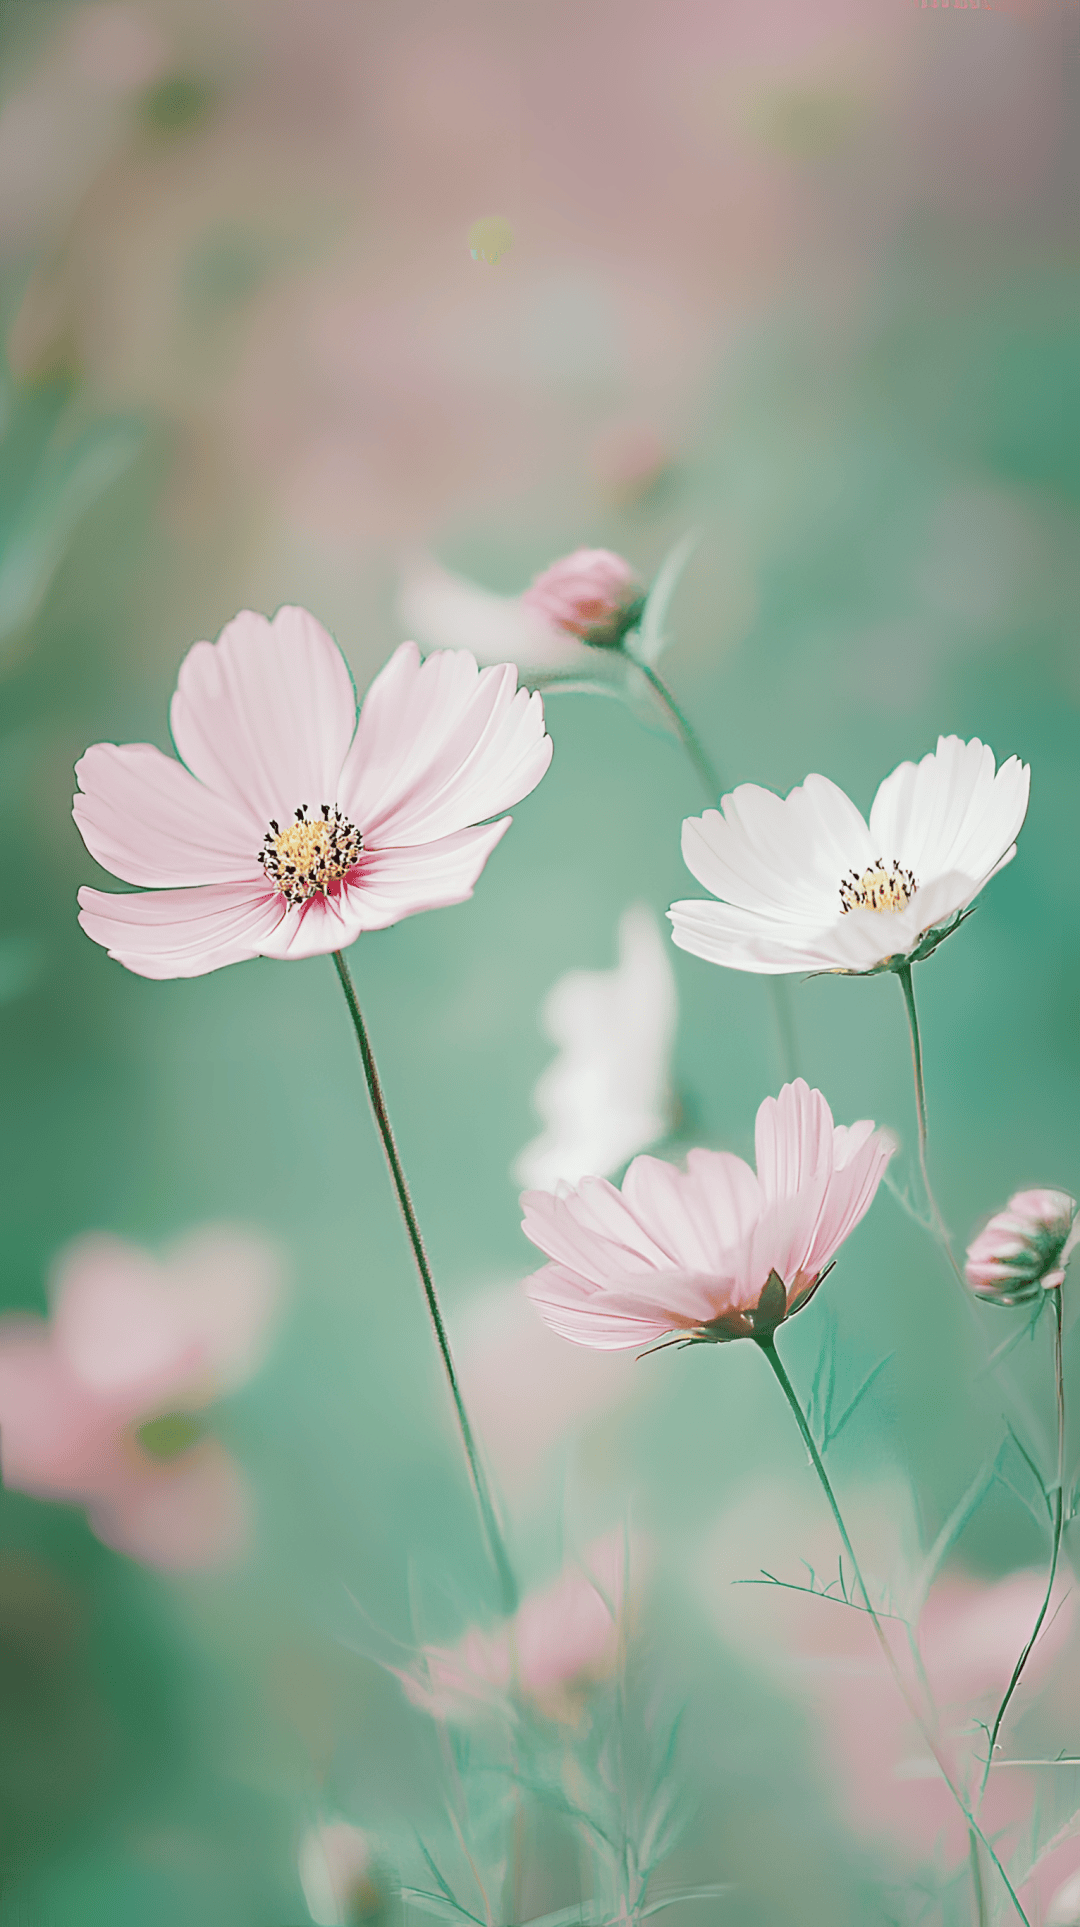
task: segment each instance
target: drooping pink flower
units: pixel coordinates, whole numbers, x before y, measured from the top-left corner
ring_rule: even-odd
[[[1071,1234],[1078,1207],[1072,1196],[1053,1189],[1033,1189],[1013,1194],[1004,1210],[994,1215],[967,1249],[965,1273],[970,1288],[979,1297],[1007,1307],[1034,1302],[1042,1291],[1061,1287],[1073,1241]]]
[[[485,821],[532,791],[551,760],[540,697],[519,689],[512,664],[480,669],[467,651],[439,653],[422,662],[416,644],[402,643],[370,687],[359,715],[349,668],[331,636],[303,609],[285,606],[272,621],[246,610],[226,626],[216,644],[195,643],[182,664],[169,719],[180,762],[147,745],[96,744],[79,762],[74,814],[87,847],[103,866],[143,891],[119,896],[84,887],[79,896],[83,929],[128,968],[154,979],[193,976],[258,955],[292,959],[330,952],[419,911],[464,901],[511,818]]]
[[[616,646],[640,615],[644,594],[643,586],[628,563],[612,551],[580,549],[559,560],[535,578],[520,600],[556,627],[596,647]]]
[[[411,1703],[440,1719],[470,1721],[515,1694],[549,1717],[575,1720],[589,1685],[609,1675],[616,1662],[627,1562],[624,1534],[612,1533],[592,1544],[582,1565],[569,1564],[555,1582],[526,1596],[514,1617],[489,1631],[473,1628],[453,1647],[425,1646],[420,1671],[398,1673]]]
[[[526,1282],[526,1290],[547,1322],[567,1339],[604,1350],[651,1344],[673,1332],[712,1342],[763,1335],[807,1303],[830,1260],[870,1206],[893,1148],[891,1139],[867,1120],[836,1127],[824,1096],[799,1079],[762,1103],[756,1117],[756,1173],[734,1154],[692,1149],[685,1172],[651,1156],[637,1157],[629,1167],[620,1190],[599,1177],[553,1194],[536,1191],[523,1194],[525,1235],[552,1260]]]
[[[273,1249],[251,1234],[214,1228],[188,1237],[162,1262],[116,1238],[89,1235],[63,1253],[52,1281],[50,1322],[19,1312],[0,1319],[0,1461],[5,1485],[40,1498],[84,1506],[94,1533],[107,1544],[151,1564],[173,1569],[218,1564],[242,1547],[248,1525],[248,1492],[238,1466],[207,1430],[201,1415],[213,1398],[251,1377],[265,1350],[268,1322],[280,1290],[280,1266]]]

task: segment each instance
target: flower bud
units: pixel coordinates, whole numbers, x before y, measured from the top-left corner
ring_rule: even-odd
[[[580,549],[556,562],[538,576],[521,599],[554,626],[589,644],[600,647],[618,647],[627,632],[638,624],[644,604],[643,587],[628,563],[612,551]]]
[[[968,1248],[965,1269],[967,1281],[974,1294],[998,1304],[1010,1306],[1033,1303],[1041,1290],[1057,1289],[1064,1280],[1065,1264],[1074,1241],[1070,1235],[1077,1210],[1076,1200],[1062,1192],[1046,1188],[1015,1193],[1004,1210],[994,1215]]]

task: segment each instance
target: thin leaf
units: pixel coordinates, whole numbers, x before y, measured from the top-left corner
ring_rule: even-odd
[[[925,1559],[917,1581],[910,1611],[911,1621],[916,1622],[942,1564],[998,1476],[1000,1451],[981,1468],[941,1527]]]
[[[441,1895],[409,1887],[401,1887],[400,1892],[402,1898],[418,1906],[424,1911],[444,1920],[466,1920],[475,1924],[475,1927],[485,1927],[483,1920],[454,1901],[448,1900]]]
[[[683,1890],[660,1899],[639,1911],[642,1919],[650,1917],[684,1901],[710,1899],[721,1897],[734,1891],[734,1883],[718,1883]]]
[[[837,1438],[873,1384],[896,1354],[890,1353],[880,1360],[865,1379],[845,1408],[835,1425],[829,1426],[828,1408],[826,1412],[823,1441],[825,1448]]]
[[[668,552],[651,586],[636,635],[627,639],[627,651],[651,666],[655,666],[669,641],[664,628],[670,603],[686,565],[700,538],[698,530],[690,530]]]

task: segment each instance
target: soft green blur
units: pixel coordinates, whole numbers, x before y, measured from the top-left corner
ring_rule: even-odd
[[[628,494],[594,485],[575,433],[544,424],[545,368],[527,375],[528,409],[492,391],[494,445],[535,441],[535,476],[476,451],[379,531],[320,539],[234,456],[235,418],[207,463],[207,515],[188,476],[213,434],[217,376],[191,397],[174,371],[220,355],[259,392],[257,303],[303,287],[310,260],[248,179],[243,210],[207,211],[162,247],[179,255],[229,224],[251,239],[248,284],[185,293],[183,352],[163,319],[141,394],[79,350],[59,373],[14,355],[19,459],[1,475],[0,599],[31,486],[61,562],[41,566],[5,639],[0,765],[3,1305],[41,1311],[54,1255],[77,1234],[100,1228],[152,1247],[208,1221],[257,1226],[287,1253],[291,1295],[267,1366],[213,1417],[257,1494],[256,1546],[235,1572],[172,1579],[100,1546],[79,1511],[0,1494],[0,1923],[12,1927],[296,1927],[308,1918],[296,1873],[297,1839],[318,1812],[343,1813],[386,1843],[443,1828],[440,1750],[384,1665],[416,1631],[450,1641],[495,1598],[416,1279],[367,1108],[355,1045],[330,961],[246,964],[194,982],[145,983],[108,960],[77,928],[75,889],[98,875],[69,818],[73,762],[95,740],[168,742],[167,705],[182,652],[244,605],[304,599],[333,627],[362,687],[399,638],[392,612],[399,552],[421,542],[449,566],[506,592],[579,542],[616,548],[648,575],[687,527],[701,532],[672,609],[673,642],[661,666],[730,782],[754,780],[781,790],[820,769],[867,807],[880,777],[951,730],[1031,762],[1032,802],[1016,860],[987,889],[972,920],[915,975],[927,1065],[931,1161],[944,1214],[960,1239],[1022,1184],[1080,1186],[1080,919],[1076,500],[1080,490],[1080,335],[1066,158],[1076,122],[1061,108],[1050,160],[1006,203],[903,184],[943,93],[963,127],[998,112],[1036,135],[1051,99],[1062,21],[951,20],[952,41],[877,49],[905,102],[892,159],[876,152],[877,195],[900,203],[885,229],[861,238],[850,205],[863,164],[845,115],[822,155],[767,157],[792,216],[855,224],[825,268],[794,252],[733,296],[722,326],[706,290],[694,349],[654,314],[656,365],[688,353],[693,370],[669,409],[656,479]],[[688,894],[678,826],[702,801],[676,740],[614,700],[550,696],[554,764],[489,863],[472,902],[361,940],[350,958],[453,1336],[481,1287],[513,1288],[531,1266],[508,1170],[536,1126],[529,1093],[551,1052],[536,1023],[543,994],[568,967],[610,967],[622,909]],[[579,1428],[510,1518],[513,1549],[528,1583],[550,1578],[561,1548],[629,1519],[649,1543],[652,1578],[636,1662],[684,1723],[674,1766],[690,1815],[667,1882],[734,1881],[729,1900],[672,1910],[671,1920],[839,1927],[886,1920],[871,1849],[845,1832],[803,1712],[741,1663],[710,1622],[702,1549],[724,1508],[760,1478],[792,1481],[815,1519],[820,1505],[789,1418],[751,1346],[664,1353],[641,1364],[638,1394]],[[781,1341],[792,1376],[807,1385],[832,1312],[843,1386],[893,1356],[833,1457],[842,1490],[896,1466],[913,1485],[928,1540],[1002,1434],[1001,1400],[977,1371],[974,1325],[935,1245],[884,1190],[815,1303]],[[681,1011],[675,1071],[687,1138],[751,1155],[754,1111],[783,1075],[766,985],[673,952]],[[887,977],[791,982],[800,1068],[844,1121],[871,1115],[901,1138],[897,1178],[917,1192],[912,1076],[900,989]],[[963,1536],[966,1567],[989,1577],[1044,1558],[1044,1537],[1000,1487]],[[255,29],[238,7],[228,56],[219,23],[155,15],[180,78],[244,74]],[[301,185],[322,215],[280,214],[333,260],[342,206],[393,192],[352,153],[337,184]],[[44,488],[36,446],[60,421],[104,436],[99,486]],[[25,4],[6,25],[11,97],[50,59],[71,15]],[[49,224],[10,247],[0,284],[12,326],[41,262],[79,244]],[[515,274],[534,223],[573,262],[542,178],[514,213],[514,245],[488,276]],[[170,221],[176,181],[143,130],[117,170]],[[1042,1331],[1009,1362],[1050,1431],[1050,1384]],[[480,168],[445,217],[447,260],[499,185]],[[629,375],[617,399],[585,368],[579,406],[596,422],[646,409]],[[553,1845],[536,1911],[574,1899],[574,1855]],[[196,141],[219,96],[206,94],[190,128],[163,122],[155,139]],[[223,345],[216,301],[255,304]],[[802,56],[795,28],[770,56],[778,73]],[[76,209],[94,242],[123,216]],[[865,114],[885,117],[872,57]],[[95,300],[86,263],[65,300]],[[543,58],[554,61],[569,17],[558,13]],[[720,152],[706,164],[737,185],[739,168]],[[401,460],[424,464],[421,424]]]

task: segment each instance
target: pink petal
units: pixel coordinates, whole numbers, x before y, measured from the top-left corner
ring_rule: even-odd
[[[481,669],[466,651],[437,652],[422,663],[415,643],[402,644],[366,693],[354,742],[341,775],[340,805],[375,847],[397,847],[445,837],[499,813],[531,792],[550,763],[552,745],[544,730],[542,698],[516,688],[516,669],[510,664]]]
[[[672,1268],[670,1256],[645,1230],[617,1188],[604,1179],[586,1178],[576,1190],[555,1194],[538,1191],[525,1192],[521,1199],[524,1235],[550,1258],[568,1267],[594,1285],[603,1285],[610,1277],[632,1271],[644,1275]]]
[[[505,816],[501,821],[412,847],[366,850],[340,892],[314,898],[298,909],[290,911],[260,948],[260,954],[291,959],[326,953],[352,944],[363,931],[384,928],[425,910],[453,905],[469,899],[490,854],[513,820]]]
[[[758,1109],[755,1130],[756,1168],[765,1204],[795,1195],[833,1168],[833,1122],[830,1108],[820,1091],[810,1089],[803,1078],[784,1086],[777,1099],[766,1098]]]
[[[41,1497],[77,1500],[90,1494],[115,1474],[123,1428],[136,1414],[125,1401],[104,1401],[76,1379],[44,1321],[15,1313],[0,1320],[0,1458],[5,1486]]]
[[[178,752],[194,775],[217,795],[231,800],[267,827],[272,818],[287,823],[301,804],[315,811],[337,799],[339,775],[355,729],[357,697],[342,653],[326,630],[304,609],[285,606],[272,620],[245,610],[226,626],[216,643],[197,642],[183,661],[171,709],[171,728]]]
[[[135,1413],[145,1414],[159,1401],[170,1397],[205,1373],[206,1349],[185,1313],[185,1306],[165,1287],[159,1265],[147,1254],[117,1238],[93,1234],[80,1240],[63,1255],[54,1287],[53,1331],[58,1348],[78,1382],[101,1400],[120,1399]]]
[[[204,1440],[177,1460],[162,1465],[132,1454],[130,1463],[107,1491],[96,1496],[87,1509],[92,1530],[104,1543],[134,1559],[165,1570],[207,1569],[231,1564],[242,1554],[251,1536],[251,1506],[246,1481],[230,1455],[214,1440]]]
[[[73,802],[73,815],[89,851],[104,868],[131,884],[184,886],[262,878],[258,857],[264,826],[249,812],[205,789],[182,764],[149,745],[98,744],[90,748],[75,767],[80,789]]]
[[[630,1166],[623,1181],[623,1196],[658,1246],[664,1247],[676,1269],[723,1274],[728,1268],[728,1255],[750,1234],[761,1210],[758,1180],[744,1161],[731,1154],[698,1149],[689,1152],[686,1173],[663,1160],[640,1155]]]
[[[193,977],[262,954],[269,937],[284,915],[284,901],[279,895],[252,884],[215,884],[188,890],[157,890],[120,895],[84,887],[79,893],[80,923],[89,936],[108,950],[109,955],[137,974],[156,979]]]
[[[663,1316],[609,1308],[606,1292],[584,1288],[579,1278],[555,1265],[547,1265],[524,1282],[526,1292],[547,1324],[561,1336],[579,1344],[602,1350],[628,1349],[654,1343],[671,1331],[671,1320]]]

